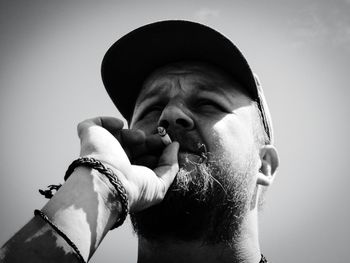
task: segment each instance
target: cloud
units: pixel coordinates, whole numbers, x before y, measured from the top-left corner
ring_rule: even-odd
[[[206,8],[202,8],[195,12],[194,17],[197,20],[203,22],[210,20],[210,19],[219,17],[220,13],[220,10],[216,9]]]
[[[292,29],[291,33],[295,43],[290,43],[296,47],[311,44],[320,44],[331,45],[337,48],[341,48],[350,51],[350,9],[348,4],[344,4],[339,3],[336,5],[327,5],[313,4],[296,13],[293,19],[289,21],[289,23]],[[349,3],[350,3],[350,0],[345,0]]]

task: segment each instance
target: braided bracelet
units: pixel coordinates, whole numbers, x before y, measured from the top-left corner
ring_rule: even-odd
[[[59,229],[57,225],[52,222],[48,217],[48,216],[44,214],[41,210],[36,209],[35,211],[34,209],[34,214],[35,216],[39,216],[55,230],[57,234],[58,234],[73,248],[76,253],[75,254],[78,258],[80,261],[85,263],[85,261],[78,248],[68,237],[68,236]]]
[[[113,225],[112,229],[116,228],[123,224],[128,214],[128,199],[126,191],[119,179],[111,169],[107,167],[99,161],[93,158],[89,157],[81,157],[76,160],[72,162],[72,163],[68,168],[63,180],[67,180],[77,166],[82,166],[94,169],[105,175],[109,179],[110,183],[114,186],[117,191],[119,195],[122,208],[121,214],[117,222]]]
[[[261,254],[261,261],[260,259],[259,263],[268,263],[267,259],[265,258],[263,254]]]

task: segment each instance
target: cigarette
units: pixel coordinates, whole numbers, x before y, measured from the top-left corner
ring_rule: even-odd
[[[162,141],[166,146],[172,143],[172,142],[164,127],[159,126],[157,129]]]

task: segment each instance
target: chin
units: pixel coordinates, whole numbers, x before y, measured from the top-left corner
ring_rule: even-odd
[[[159,240],[170,238],[181,241],[192,241],[201,239],[205,242],[212,243],[229,242],[237,232],[249,205],[251,195],[247,192],[248,188],[248,180],[251,176],[248,166],[241,171],[235,170],[219,156],[215,156],[211,155],[210,161],[198,154],[192,152],[180,151],[178,157],[180,169],[173,183],[169,189],[163,201],[156,205],[131,215],[132,224],[136,233],[143,238],[150,240]],[[248,159],[247,165],[251,163]]]

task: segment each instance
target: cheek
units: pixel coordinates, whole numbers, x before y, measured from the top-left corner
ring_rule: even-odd
[[[213,126],[213,138],[216,138],[214,142],[215,143],[213,151],[217,154],[224,154],[226,158],[227,158],[235,163],[238,162],[240,163],[246,161],[251,155],[254,144],[254,138],[251,131],[248,127],[231,116],[227,116],[218,122]]]

